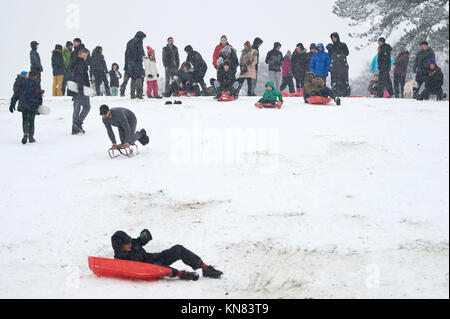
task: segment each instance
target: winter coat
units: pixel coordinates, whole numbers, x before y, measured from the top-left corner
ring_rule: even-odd
[[[325,87],[325,84],[322,78],[318,77],[311,73],[307,73],[306,78],[306,80],[304,84],[304,95],[307,96],[313,96],[317,94],[321,90]]]
[[[131,111],[125,108],[113,108],[110,110],[111,114],[111,118],[103,119],[103,123],[107,130],[108,135],[110,139],[113,144],[117,144],[116,138],[112,128],[113,126],[118,128],[121,133],[122,143],[134,143],[133,138],[136,132],[132,131],[132,127],[136,125],[137,121],[135,114]]]
[[[374,57],[371,64],[370,71],[375,75],[379,75],[378,59],[378,55]],[[391,58],[391,64],[393,64],[395,63],[395,59],[393,58]]]
[[[299,77],[304,77],[306,73],[309,69],[308,54],[306,48],[299,53],[296,50],[292,55],[291,62],[292,72],[294,76]]]
[[[143,58],[143,59],[145,71],[145,80],[148,81],[153,81],[157,80],[159,76],[159,72],[157,66],[156,61],[153,61],[147,56]]]
[[[216,69],[218,68],[217,61],[219,58],[220,54],[224,48],[225,46],[229,46],[232,47],[227,41],[226,45],[225,45],[220,44],[217,46],[216,47],[213,54],[213,65]]]
[[[120,85],[119,81],[122,77],[122,75],[119,71],[119,67],[117,64],[113,64],[111,69],[109,72],[110,79],[110,83],[111,87],[119,87]],[[117,71],[114,71],[112,67],[117,66]]]
[[[281,68],[283,63],[283,56],[281,52],[277,50],[276,51],[277,44],[272,50],[268,52],[266,59],[266,64],[270,65],[269,66],[269,71],[280,72],[281,72]]]
[[[125,51],[126,60],[127,62],[132,61],[136,61],[134,62],[140,63],[142,62],[142,58],[145,56],[145,52],[143,46],[143,41],[146,37],[146,35],[142,32],[137,32],[137,33],[134,38],[130,40],[127,44],[126,53]]]
[[[149,262],[148,254],[143,247],[149,242],[144,242],[141,238],[133,239],[123,232],[116,232],[111,239],[111,240],[115,255],[114,258],[116,259],[132,261],[139,262]],[[130,252],[122,250],[122,246],[124,242],[132,242],[132,248]]]
[[[107,65],[103,54],[99,53],[101,52],[94,51],[91,58],[90,62],[91,72],[94,75],[98,74],[99,75],[105,74],[108,73]]]
[[[389,72],[391,69],[392,62],[391,59],[392,59],[391,55],[392,51],[392,47],[388,44],[384,43],[380,48],[379,50],[378,57],[378,65],[380,72],[384,71]]]
[[[241,73],[240,78],[247,78],[256,79],[257,77],[257,67],[259,52],[255,49],[251,49],[250,51],[244,50],[242,50],[242,52],[239,63],[240,63],[241,67]],[[243,73],[242,72],[242,67],[245,65],[247,68],[247,72]]]
[[[233,85],[236,81],[236,77],[234,72],[233,72],[231,68],[231,66],[227,73],[227,71],[225,71],[223,65],[221,65],[218,70],[218,79],[217,79],[220,84],[220,88],[222,91],[225,90],[231,90],[233,87]]]
[[[328,76],[329,71],[330,69],[331,59],[329,55],[325,50],[323,44],[318,43],[317,47],[322,47],[322,48],[321,52],[317,51],[313,56],[310,63],[310,72],[312,72],[317,76]]]
[[[272,82],[270,81],[265,84],[265,87],[269,86],[273,89],[270,91],[266,89],[263,96],[263,100],[272,101],[277,101],[278,98],[281,101],[283,101],[283,97],[281,93],[277,90],[276,91],[275,84]]]
[[[282,69],[282,76],[283,78],[287,77],[291,77],[292,75],[292,71],[291,60],[289,58],[285,57],[283,62]]]
[[[395,65],[394,73],[395,75],[399,75],[406,78],[409,61],[409,52],[407,51],[399,54],[395,60],[394,66]]]
[[[236,50],[233,48],[231,48],[231,52],[228,56],[224,53],[223,49],[221,52],[219,56],[219,58],[223,58],[224,62],[225,60],[229,60],[230,62],[230,67],[234,74],[236,75],[238,66],[239,66],[239,59],[238,61]]]
[[[66,48],[63,48],[62,52],[64,61],[65,69],[66,71],[69,66],[70,64],[70,61],[72,53],[73,52]]]
[[[21,88],[21,92],[19,96],[19,102],[18,111],[22,112],[27,111],[37,112],[37,110],[42,103],[42,96],[40,86],[37,80],[29,78],[27,78],[24,82]]]
[[[194,80],[194,76],[193,72],[189,71],[190,72],[183,72],[185,71],[181,69],[178,73],[179,82],[183,84],[183,86],[182,90],[185,91],[193,91],[193,87],[195,84]]]
[[[65,74],[66,68],[64,63],[64,59],[62,51],[58,50],[54,50],[52,53],[52,57],[51,60],[52,62],[53,76],[60,76]]]
[[[18,74],[13,86],[13,96],[12,96],[10,105],[14,107],[19,99],[21,93],[23,89],[23,84],[25,83],[26,79],[26,77],[25,77],[20,74]]]
[[[256,38],[253,43],[252,48],[253,49],[257,51],[258,55],[257,59],[257,63],[255,67],[256,71],[257,72],[258,72],[259,64],[259,48],[260,46],[263,42],[263,40],[259,38]]]
[[[170,69],[176,69],[178,70],[180,66],[180,60],[178,50],[179,49],[175,46],[170,47],[168,44],[167,46],[163,48],[162,58],[164,67],[166,68],[166,67]]]
[[[435,92],[443,86],[444,80],[443,72],[441,70],[437,65],[434,70],[428,69],[428,71],[425,77],[425,88],[433,92]]]
[[[420,50],[417,54],[414,64],[413,68],[413,72],[416,73],[423,75],[427,74],[428,70],[428,63],[429,59],[435,59],[435,54],[432,48],[427,49],[429,50]]]
[[[74,96],[83,95],[84,91],[84,87],[90,87],[89,75],[88,72],[88,64],[82,58],[78,57],[69,65],[68,71],[66,75],[68,81],[71,81],[77,83],[79,93],[76,93],[69,90],[68,93],[69,96]]]
[[[207,71],[207,65],[200,54],[196,51],[191,51],[188,55],[186,61],[190,63],[193,67],[196,73],[202,75],[203,78]]]
[[[81,49],[86,49],[85,45],[82,42],[79,46],[75,47],[74,48],[71,54],[70,62],[71,64],[74,60],[78,58],[79,51],[83,50]],[[89,65],[91,57],[89,51],[88,56],[86,63]],[[70,64],[69,65],[70,67]]]
[[[32,49],[30,53],[30,61],[31,65],[30,70],[39,72],[43,72],[43,68],[42,68],[40,56],[36,49]]]
[[[336,37],[337,39],[336,43],[333,43],[329,50],[328,49],[328,53],[330,56],[331,60],[331,64],[330,68],[331,72],[342,72],[342,70],[348,70],[347,56],[349,55],[349,50],[346,44],[340,41],[340,38],[338,33],[333,33],[330,38]]]

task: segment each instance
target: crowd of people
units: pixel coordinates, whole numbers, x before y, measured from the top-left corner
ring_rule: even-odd
[[[114,62],[108,70],[102,46],[97,46],[91,53],[79,38],[66,42],[65,48],[58,43],[52,53],[53,85],[53,96],[72,95],[74,105],[72,135],[84,134],[83,123],[90,111],[90,97],[83,91],[93,85],[97,96],[124,96],[130,81],[130,99],[144,99],[144,83],[147,83],[146,97],[160,99],[158,80],[160,76],[155,51],[148,45],[144,51],[145,32],[139,31],[127,44],[125,54],[124,75],[121,74],[119,64]],[[162,58],[165,74],[165,97],[184,95],[195,96],[214,96],[217,100],[225,93],[235,99],[238,98],[244,84],[248,86],[247,96],[256,96],[255,90],[258,80],[260,57],[260,48],[263,43],[262,38],[256,38],[252,43],[246,41],[240,54],[229,42],[225,34],[213,51],[212,65],[216,71],[216,78],[210,79],[210,86],[206,86],[205,79],[208,66],[201,54],[188,44],[184,49],[187,57],[185,62],[181,63],[179,52],[172,37],[168,38],[167,44],[162,51]],[[316,96],[330,97],[340,104],[340,97],[348,97],[352,93],[349,81],[348,47],[340,38],[337,32],[330,34],[331,41],[328,45],[311,43],[308,51],[302,43],[298,43],[293,52],[289,50],[283,55],[281,43],[276,42],[265,58],[269,74],[265,95],[272,97],[281,96],[280,92],[288,88],[290,93],[304,97],[307,104],[307,97]],[[400,46],[399,53],[395,60],[392,56],[392,47],[381,37],[378,41],[378,51],[371,66],[374,78],[369,87],[370,93],[376,97],[403,98],[409,60],[409,53],[404,45]],[[34,143],[34,116],[42,102],[43,91],[40,86],[43,69],[40,56],[38,52],[39,43],[35,41],[31,43],[30,62],[30,71],[19,74],[14,84],[14,95],[11,100],[10,112],[14,112],[18,101],[23,117],[24,144],[28,141]],[[435,54],[424,40],[415,58],[413,71],[416,75],[414,87],[414,97],[419,100],[427,99],[431,94],[435,94],[439,100],[445,98],[442,88],[444,77],[436,62]],[[394,85],[391,79],[391,68],[394,64]],[[327,78],[330,77],[331,88],[327,87]],[[68,83],[75,84],[75,88],[68,87]],[[426,88],[419,93],[424,83]]]

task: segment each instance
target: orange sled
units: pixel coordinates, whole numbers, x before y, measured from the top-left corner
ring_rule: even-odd
[[[89,267],[96,276],[105,277],[131,279],[138,279],[148,281],[153,281],[172,276],[172,270],[169,268],[143,263],[113,259],[109,259],[93,257],[89,257]]]
[[[324,105],[328,104],[333,100],[332,98],[317,96],[313,96],[307,99],[307,100],[309,104],[316,105]]]

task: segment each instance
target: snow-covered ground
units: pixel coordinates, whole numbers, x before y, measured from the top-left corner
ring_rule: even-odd
[[[51,107],[53,114],[36,119],[36,145],[21,145],[21,115],[8,113],[9,100],[0,100],[1,155],[0,204],[0,298],[376,298],[449,298],[449,103],[367,99],[344,99],[341,108],[306,106],[301,99],[289,98],[283,110],[258,110],[253,105],[256,100],[244,97],[237,102],[220,104],[208,98],[184,99],[182,106],[164,106],[164,101],[136,102],[119,98],[93,98],[92,110],[85,124],[86,136],[71,136],[72,105],[69,98],[45,98],[45,104]],[[143,228],[150,228],[154,238],[147,248],[153,253],[181,243],[226,273],[221,281],[201,279],[197,282],[165,280],[154,283],[97,278],[88,269],[87,256],[113,257],[109,238],[117,230],[123,230],[136,237]],[[151,138],[151,147],[142,148],[139,157],[110,160],[107,153],[110,143],[97,111],[102,103],[129,108],[137,114],[140,127],[146,128]]]

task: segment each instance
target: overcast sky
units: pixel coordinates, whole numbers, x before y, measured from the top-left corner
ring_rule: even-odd
[[[148,35],[144,45],[151,45],[156,51],[159,68],[162,74],[161,52],[169,36],[175,37],[175,43],[180,50],[181,60],[186,59],[183,49],[188,43],[201,53],[210,68],[207,78],[213,76],[212,57],[213,51],[222,34],[227,34],[230,43],[240,51],[247,40],[252,42],[255,37],[261,37],[264,41],[261,51],[263,58],[277,40],[282,43],[282,51],[293,50],[298,42],[302,42],[307,48],[311,42],[328,44],[330,40],[330,34],[335,31],[340,33],[342,41],[347,43],[351,51],[349,59],[350,67],[350,76],[354,77],[369,67],[365,64],[376,54],[376,44],[363,51],[355,51],[354,47],[362,42],[358,40],[349,39],[347,35],[350,30],[345,21],[332,14],[333,0],[318,0],[314,1],[292,0],[279,2],[266,0],[229,0],[224,2],[192,0],[149,1],[129,0],[59,0],[17,0],[2,2],[2,15],[0,31],[3,45],[1,53],[2,75],[0,79],[1,97],[9,97],[12,93],[12,85],[16,75],[30,67],[29,58],[30,42],[36,39],[40,44],[39,51],[44,69],[42,87],[51,93],[52,74],[51,63],[51,52],[56,44],[65,45],[66,41],[79,36],[90,50],[99,45],[103,47],[108,67],[115,62],[123,69],[125,45],[140,29]]]

